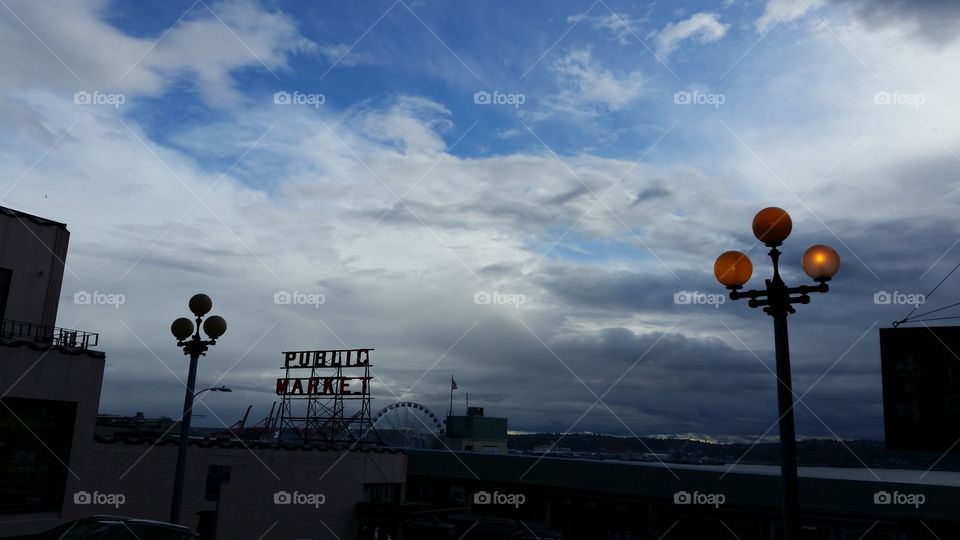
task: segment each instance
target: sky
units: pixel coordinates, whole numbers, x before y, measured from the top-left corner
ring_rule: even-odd
[[[960,261],[957,175],[960,145],[959,5],[927,0],[728,0],[724,2],[417,1],[309,2],[226,0],[143,2],[1,0],[0,5],[0,204],[66,223],[72,233],[57,324],[98,333],[107,358],[100,412],[178,416],[188,367],[168,329],[194,292],[209,293],[229,330],[199,365],[198,387],[228,385],[232,394],[203,393],[194,425],[230,426],[253,404],[252,421],[267,416],[286,350],[372,348],[374,411],[398,401],[415,401],[442,415],[448,409],[451,374],[456,377],[455,410],[462,412],[466,399],[520,431],[595,431],[629,436],[682,435],[724,441],[769,439],[777,434],[772,322],[764,313],[728,299],[711,274],[715,256],[730,249],[746,251],[754,261],[754,288],[772,271],[749,226],[756,210],[775,205],[790,211],[794,231],[783,247],[783,275],[790,284],[808,283],[798,264],[810,244],[832,244],[843,262],[830,290],[790,315],[790,335],[800,437],[883,438],[878,331],[926,300],[920,311],[956,302],[958,284],[949,280],[929,299],[921,299]]]

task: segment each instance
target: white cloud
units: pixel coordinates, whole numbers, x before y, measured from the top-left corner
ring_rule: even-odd
[[[587,22],[592,29],[610,32],[619,43],[624,45],[630,42],[631,37],[636,37],[640,21],[633,19],[629,14],[621,13],[610,13],[609,15],[601,16],[590,16],[582,14],[568,16],[567,21],[570,24],[581,22]]]
[[[81,90],[119,91],[128,94],[158,95],[180,80],[187,79],[211,105],[235,103],[241,96],[234,87],[232,72],[246,68],[277,71],[285,68],[289,54],[314,50],[315,44],[299,34],[293,20],[285,14],[267,11],[251,0],[237,0],[195,5],[185,17],[165,34],[142,38],[128,36],[101,19],[108,6],[106,1],[41,3],[21,0],[7,3],[15,15],[5,9],[0,10],[0,57],[7,68],[0,88],[21,90],[31,87],[58,88],[69,94]],[[35,50],[43,54],[23,54]]]
[[[644,93],[644,79],[639,71],[617,74],[601,66],[589,49],[576,49],[570,51],[553,65],[553,69],[558,75],[558,80],[563,89],[559,94],[543,99],[549,110],[548,115],[558,113],[579,116],[593,116],[605,112],[623,110]]]
[[[687,19],[679,22],[666,25],[656,36],[657,47],[656,54],[661,59],[665,59],[684,41],[692,39],[700,43],[709,43],[723,38],[730,26],[719,21],[719,15],[703,12],[692,15]]]
[[[758,32],[766,32],[775,25],[792,21],[801,17],[810,10],[820,7],[824,4],[824,0],[768,0],[763,13],[755,22],[755,27]]]
[[[317,46],[316,50],[328,63],[346,66],[353,66],[373,63],[373,59],[371,55],[351,49],[350,46],[344,43],[337,44],[326,44]]]

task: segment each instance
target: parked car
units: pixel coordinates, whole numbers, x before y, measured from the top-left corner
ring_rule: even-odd
[[[408,521],[404,523],[403,528],[404,536],[421,540],[450,540],[459,539],[461,535],[456,525],[442,521],[435,516],[431,516]]]
[[[8,537],[7,540],[195,540],[200,536],[186,527],[164,522],[143,519],[115,516],[97,515],[66,523],[45,532],[34,535]]]
[[[520,530],[522,526],[519,522],[510,519],[494,518],[483,518],[468,527],[464,532],[462,536],[463,540],[507,540],[511,534]]]
[[[561,540],[561,532],[537,528],[528,528],[524,527],[523,529],[515,532],[508,538],[511,540]]]

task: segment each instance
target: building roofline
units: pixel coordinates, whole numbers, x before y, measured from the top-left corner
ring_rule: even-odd
[[[404,450],[399,448],[364,445],[356,445],[317,443],[306,444],[298,443],[255,441],[212,439],[198,439],[190,438],[189,446],[204,448],[212,448],[231,449],[235,448],[246,449],[265,449],[291,451],[321,451],[375,453],[404,454]],[[151,445],[159,446],[170,445],[178,445],[180,440],[174,436],[158,440],[150,438],[128,437],[105,437],[97,435],[93,439],[99,444]]]
[[[526,493],[576,494],[583,493],[598,497],[643,500],[673,505],[677,492],[724,493],[726,509],[777,509],[780,492],[780,478],[773,466],[738,466],[727,472],[723,466],[656,463],[556,458],[511,454],[507,455],[420,449],[409,449],[407,453],[407,478],[441,478],[451,483],[472,485],[491,490],[500,487]],[[800,492],[817,495],[801,497],[803,512],[867,518],[915,519],[919,517],[940,520],[956,519],[955,503],[960,483],[960,472],[935,471],[927,477],[923,470],[826,468],[801,468],[799,472]],[[909,505],[877,505],[875,496],[882,492],[923,493],[925,500],[920,508]],[[915,479],[924,474],[923,482],[910,481],[910,472]]]
[[[8,216],[20,219],[25,219],[41,226],[56,227],[67,231],[67,226],[66,224],[17,210],[2,206],[0,206],[0,214],[8,215]]]
[[[66,347],[59,345],[54,345],[39,343],[32,340],[19,340],[6,338],[8,339],[0,339],[0,347],[6,347],[13,348],[26,347],[35,351],[47,351],[54,350],[64,354],[75,356],[88,356],[92,358],[105,359],[105,352],[87,349]]]

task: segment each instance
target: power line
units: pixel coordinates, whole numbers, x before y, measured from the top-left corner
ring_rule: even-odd
[[[960,267],[960,262],[923,298],[925,303],[939,287]],[[906,322],[921,322],[918,320],[911,320],[910,317],[918,309],[920,304],[917,304],[902,320],[894,322],[892,326],[896,327]],[[916,317],[921,317],[945,309],[959,305],[960,303],[956,303],[948,306],[919,315]],[[933,319],[926,319],[929,320],[944,320],[948,318],[935,318]]]

